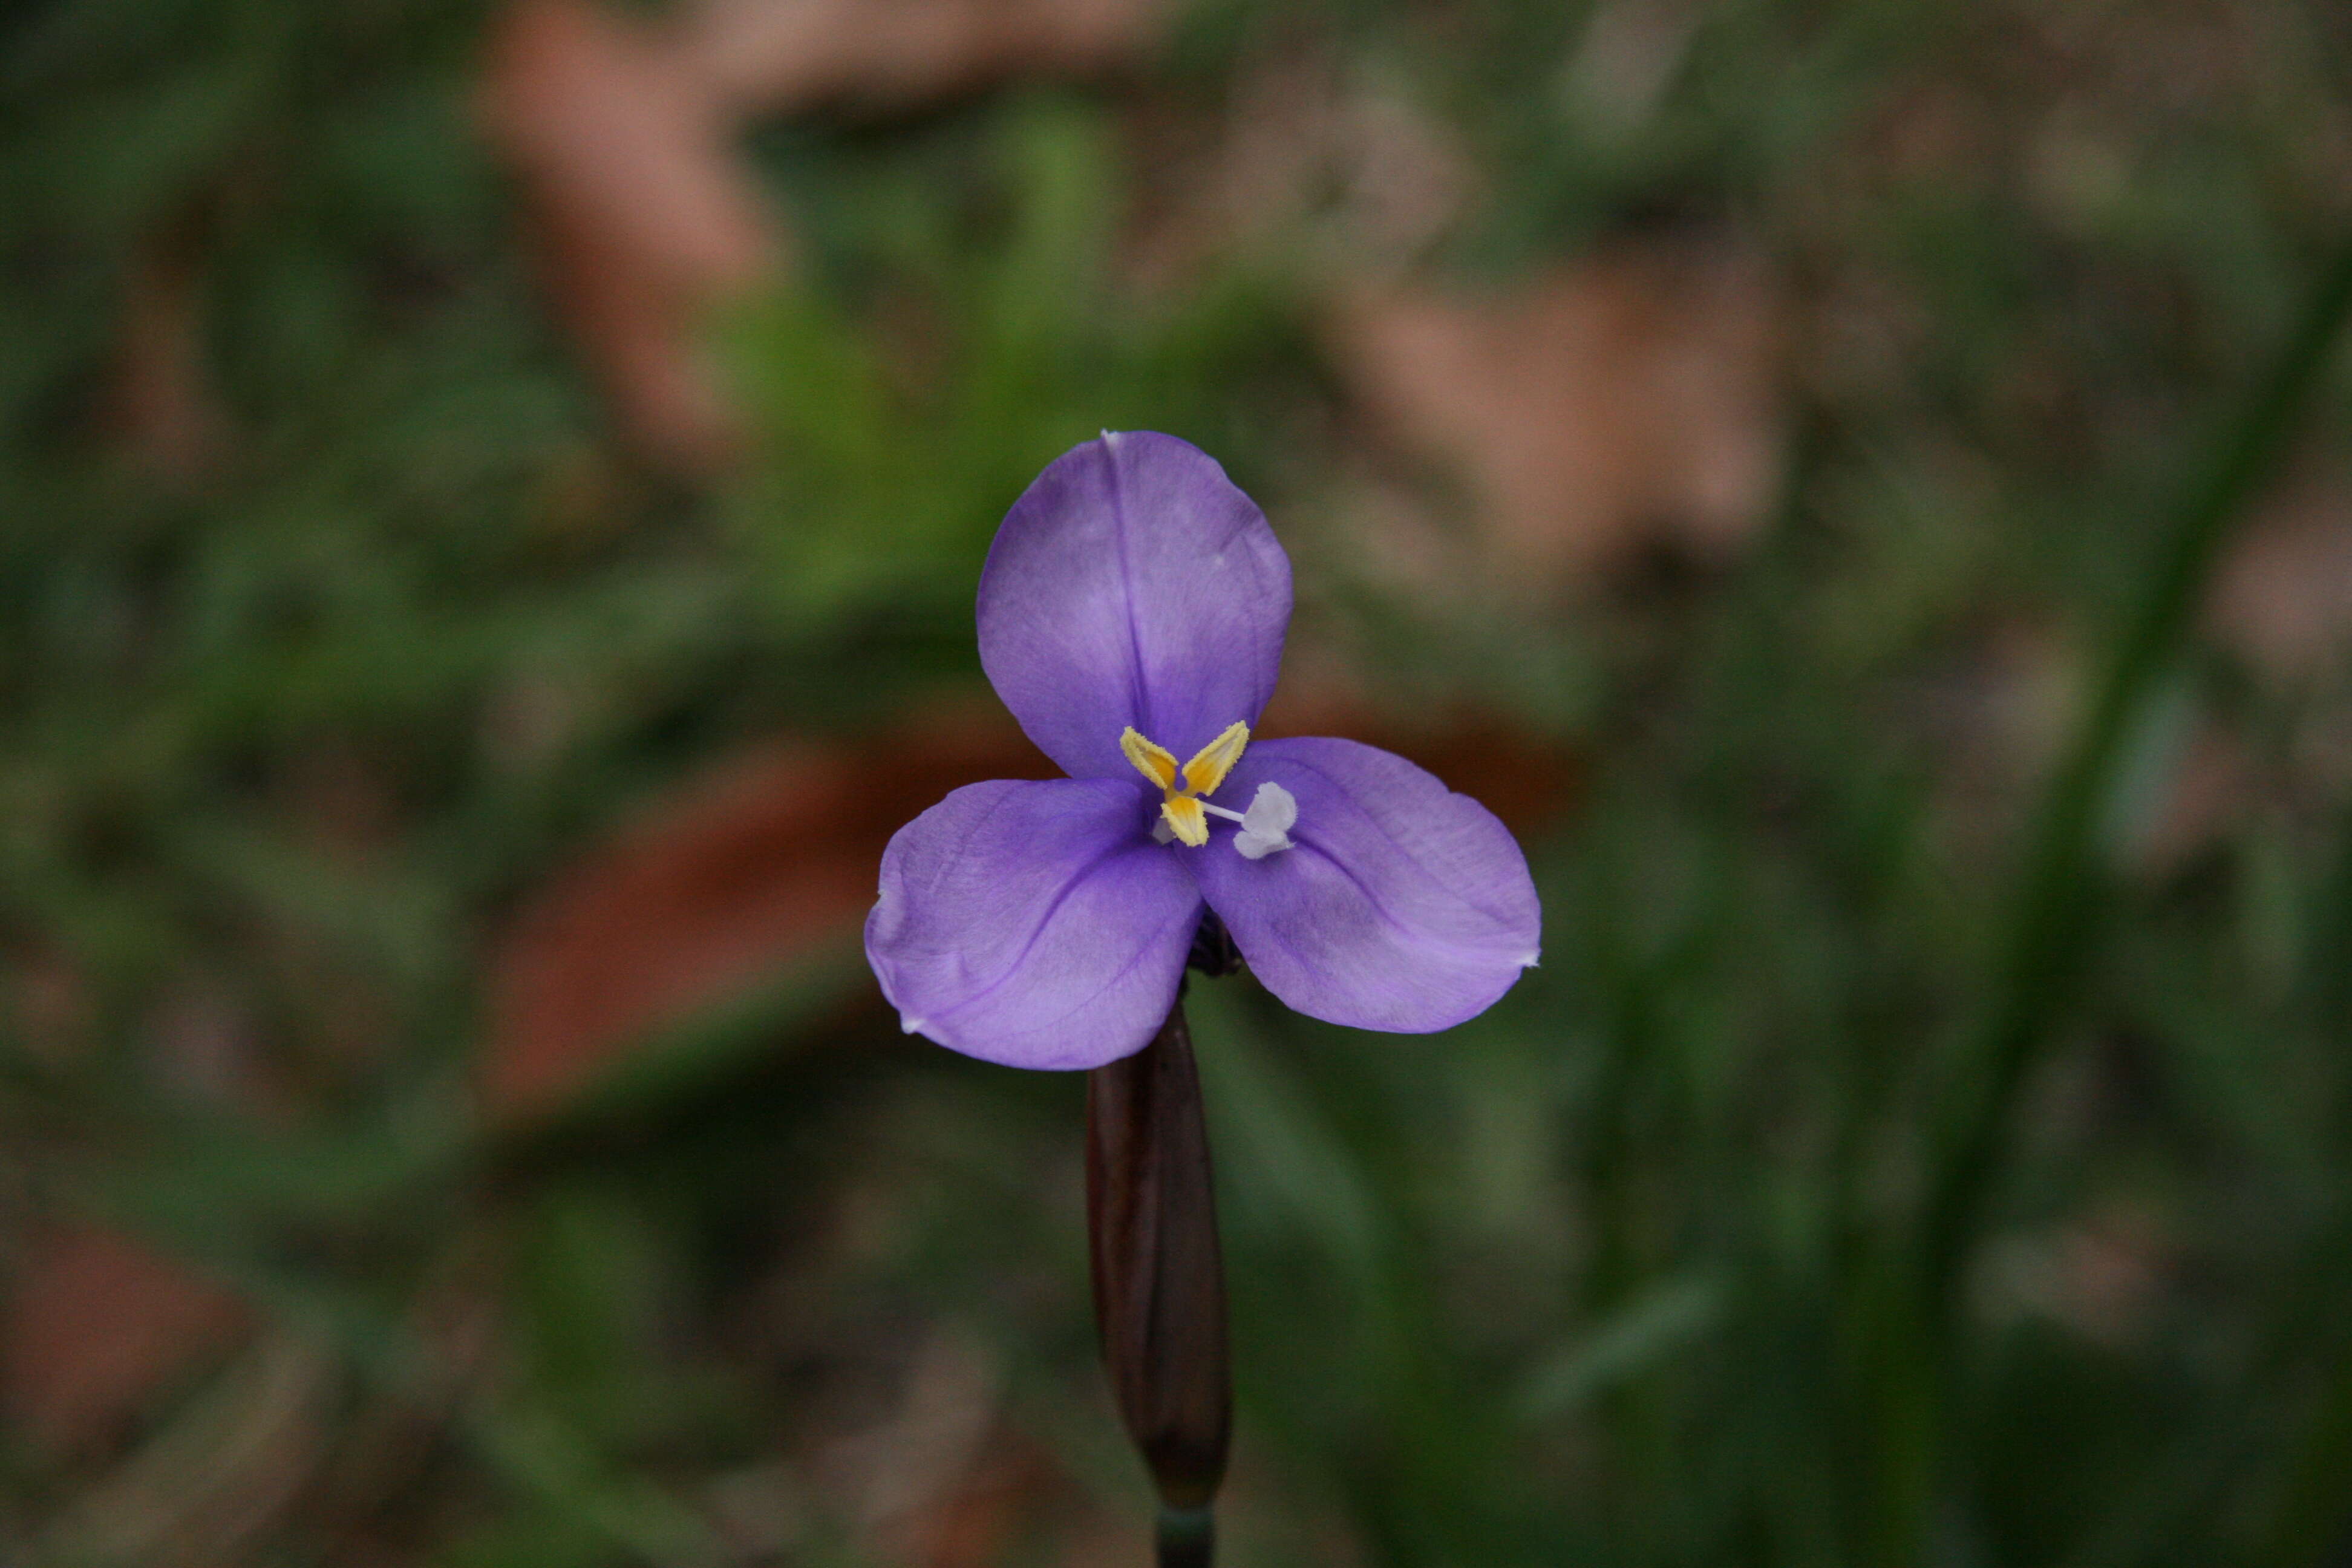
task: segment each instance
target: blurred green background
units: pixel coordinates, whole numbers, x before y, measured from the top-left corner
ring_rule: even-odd
[[[2317,0],[6,0],[0,56],[0,1560],[46,1565],[1102,1565],[1142,1562],[1149,1496],[1092,1361],[1076,1078],[991,1068],[898,1034],[855,942],[887,833],[958,783],[1039,770],[978,678],[971,593],[1003,509],[1051,457],[1104,426],[1167,428],[1205,446],[1265,506],[1298,565],[1301,606],[1272,730],[1357,733],[1410,753],[1513,822],[1545,894],[1545,963],[1485,1018],[1436,1038],[1356,1036],[1286,1015],[1244,977],[1193,985],[1233,1289],[1240,1418],[1225,1560],[1249,1565],[2347,1564],[2352,1547],[2352,378],[2330,357],[2352,289],[2352,11]]]

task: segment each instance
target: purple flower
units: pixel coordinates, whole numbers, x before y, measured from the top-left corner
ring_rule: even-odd
[[[1490,1006],[1538,957],[1540,910],[1522,853],[1488,811],[1402,758],[1348,740],[1250,738],[1274,687],[1293,597],[1288,561],[1260,510],[1205,453],[1165,434],[1107,432],[1051,464],[1010,510],[989,553],[978,595],[978,632],[983,669],[1028,736],[1071,776],[1053,781],[997,781],[960,788],[897,833],[883,857],[879,899],[865,927],[868,959],[906,1028],[972,1057],[1028,1068],[1091,1069],[1148,1044],[1173,1003],[1204,904],[1221,917],[1253,973],[1297,1011],[1339,1025],[1410,1033],[1448,1028]]]

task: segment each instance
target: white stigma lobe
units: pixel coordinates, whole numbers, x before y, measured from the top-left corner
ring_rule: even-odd
[[[1297,823],[1298,812],[1295,797],[1281,785],[1269,782],[1260,784],[1249,806],[1241,814],[1203,803],[1204,809],[1240,823],[1241,830],[1234,839],[1235,848],[1246,858],[1255,860],[1294,847],[1286,833]]]

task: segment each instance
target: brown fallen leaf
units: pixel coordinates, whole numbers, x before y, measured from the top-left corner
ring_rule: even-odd
[[[1458,474],[1475,501],[1477,541],[1493,581],[1541,591],[1582,582],[1659,542],[1706,562],[1733,552],[1760,523],[1775,480],[1781,423],[1775,299],[1759,268],[1745,256],[1643,244],[1604,252],[1532,280],[1516,292],[1480,299],[1412,287],[1362,291],[1341,299],[1329,316],[1328,340],[1352,393],[1397,444]]]
[[[123,301],[111,414],[122,443],[136,462],[157,475],[184,482],[198,478],[217,456],[226,431],[226,414],[205,363],[200,279],[192,234],[168,231],[151,240],[129,273]]]
[[[681,68],[705,87],[714,100],[740,114],[800,112],[826,102],[878,110],[899,109],[1009,77],[1086,75],[1131,63],[1156,43],[1174,8],[1168,0],[702,0],[682,11],[675,51]]]
[[[478,104],[485,132],[520,174],[535,247],[556,311],[603,384],[625,433],[653,459],[691,475],[722,468],[739,448],[736,414],[701,342],[701,323],[714,307],[789,265],[789,236],[735,142],[752,115],[800,113],[831,101],[896,110],[1011,75],[1087,73],[1133,58],[1160,29],[1166,0],[709,0],[646,23],[596,0],[516,0],[494,26]]]
[[[2042,1316],[2105,1346],[2122,1347],[2142,1338],[2172,1287],[2179,1258],[2162,1215],[2137,1202],[2108,1200],[2075,1219],[2042,1229],[1997,1238],[1988,1251],[1987,1265],[1977,1289],[1983,1307],[2000,1316]]]
[[[940,1500],[911,1534],[920,1544],[913,1558],[929,1568],[982,1568],[1003,1561],[1041,1516],[1066,1515],[1074,1510],[1073,1488],[1038,1445],[1013,1426],[1003,1424],[988,1436],[985,1448],[951,1493]]]
[[[521,910],[492,963],[490,1028],[480,1067],[480,1089],[493,1116],[515,1121],[552,1110],[658,1030],[746,990],[795,959],[853,938],[873,903],[881,853],[898,828],[960,785],[985,779],[1059,777],[993,699],[971,698],[918,713],[898,728],[863,740],[781,742],[721,767],[553,881]],[[1579,769],[1574,756],[1490,720],[1459,715],[1402,731],[1343,697],[1305,689],[1268,713],[1266,732],[1349,734],[1398,750],[1481,800],[1520,830],[1542,824],[1572,801]]]
[[[2308,477],[2286,489],[2232,539],[2216,577],[2207,613],[2208,629],[2270,679],[2284,684],[2310,680],[2343,665],[2352,647],[2352,489],[2324,478]]]
[[[546,283],[559,313],[603,383],[625,430],[654,458],[688,471],[706,471],[724,461],[736,438],[734,420],[697,337],[698,321],[717,302],[782,264],[782,233],[731,145],[736,128],[730,113],[698,76],[681,68],[668,37],[626,20],[594,0],[519,0],[494,26],[479,107],[487,132],[519,172]]]
[[[1298,40],[1244,60],[1228,87],[1224,109],[1213,132],[1182,117],[1146,113],[1136,117],[1139,156],[1152,176],[1139,186],[1137,216],[1123,250],[1129,276],[1147,287],[1168,287],[1230,267],[1235,254],[1307,248],[1309,271],[1326,267],[1362,287],[1404,275],[1423,261],[1476,205],[1485,183],[1468,142],[1417,98],[1392,84],[1371,80],[1328,41]]]
[[[2352,673],[2352,495],[2336,477],[2305,473],[2291,482],[2231,537],[2213,578],[2202,615],[2205,634],[2238,656],[2257,678],[2276,688],[2306,688]],[[2247,808],[2287,781],[2268,776],[2242,736],[2210,714],[2200,717],[2168,762],[2167,773],[2138,819],[2127,823],[2122,848],[2137,870],[2159,879],[2192,866],[2243,820]],[[2317,771],[2304,784],[2327,794],[2342,788],[2342,749],[2324,744],[2304,747],[2288,769]]]
[[[1307,735],[1350,738],[1396,752],[1433,773],[1455,792],[1473,796],[1520,836],[1540,832],[1557,823],[1578,804],[1585,773],[1583,756],[1571,747],[1531,734],[1491,714],[1464,710],[1405,717],[1373,707],[1342,683],[1326,680],[1289,680],[1278,689],[1258,728],[1262,736]]]
[[[39,942],[24,942],[0,952],[0,1026],[9,1029],[19,1047],[47,1066],[65,1066],[89,1047],[93,1023],[87,976],[81,965],[61,947]]]
[[[2231,831],[2256,794],[2258,780],[2252,761],[2238,736],[2210,719],[2200,723],[2179,749],[2141,816],[2123,822],[2119,850],[2133,869],[2158,879],[2189,867]]]
[[[492,1111],[512,1117],[550,1108],[659,1024],[684,1017],[856,928],[874,900],[880,854],[898,827],[959,785],[991,777],[1048,777],[1055,773],[1006,716],[977,704],[923,716],[906,729],[863,742],[802,741],[776,745],[731,763],[555,882],[520,915],[494,967],[491,1029],[481,1085]]]
[[[93,1225],[69,1225],[46,1230],[32,1237],[12,1283],[0,1331],[0,1392],[12,1426],[40,1454],[62,1457],[103,1443],[124,1426],[162,1383],[238,1337],[249,1321],[238,1299],[135,1238]]]

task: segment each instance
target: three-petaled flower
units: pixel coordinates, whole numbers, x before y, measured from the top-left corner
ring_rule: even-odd
[[[1294,1010],[1344,1026],[1402,1032],[1437,1031],[1484,1011],[1538,958],[1540,910],[1524,858],[1507,830],[1486,809],[1398,756],[1343,739],[1251,739],[1275,683],[1293,601],[1289,562],[1260,510],[1202,451],[1170,436],[1133,431],[1083,444],[1050,465],[1010,510],[989,552],[978,595],[978,633],[983,669],[1026,733],[1069,778],[982,783],[959,789],[898,831],[887,849],[865,942],[872,967],[906,1027],[968,1055],[1026,1068],[1090,1068],[1142,1048],[1171,1008],[1204,905],[1220,916],[1257,979]]]

